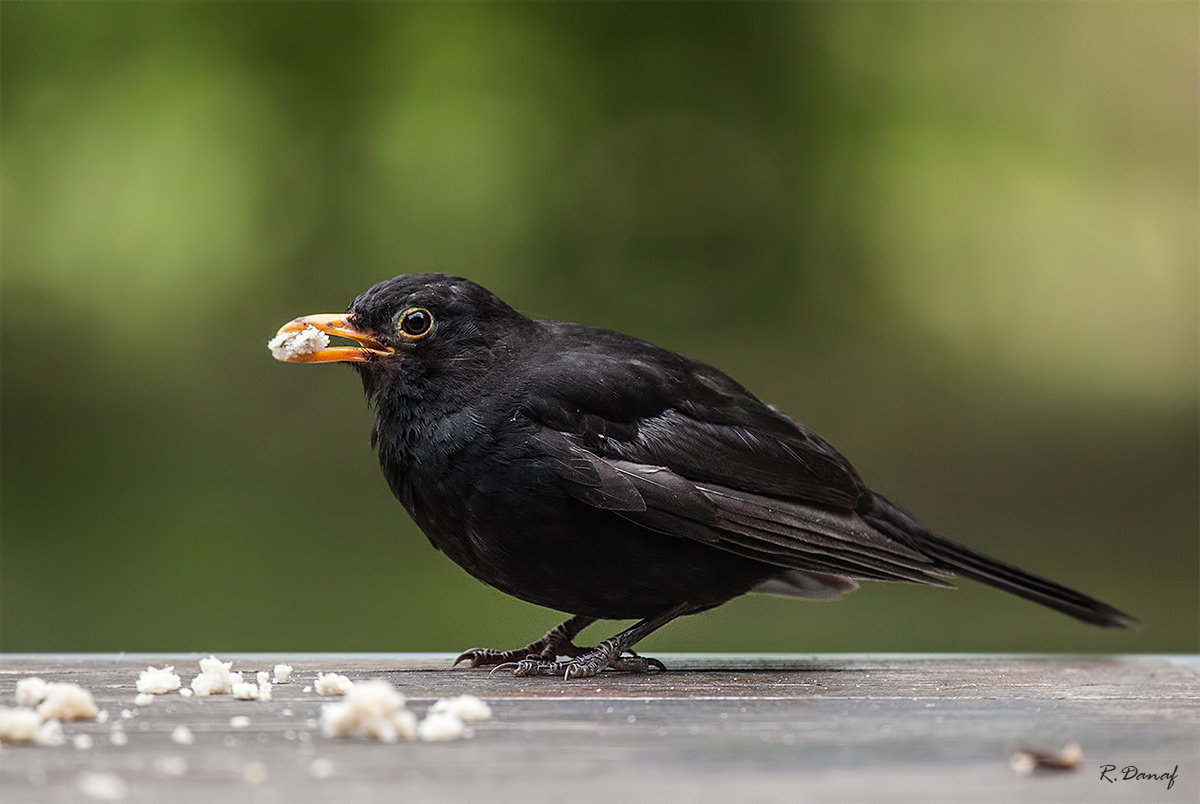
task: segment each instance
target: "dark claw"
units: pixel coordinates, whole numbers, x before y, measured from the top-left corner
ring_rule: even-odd
[[[477,663],[478,655],[484,652],[487,649],[481,649],[475,648],[473,649],[469,649],[461,653],[452,663],[452,668],[457,666],[460,663],[469,659],[471,667],[478,667]]]

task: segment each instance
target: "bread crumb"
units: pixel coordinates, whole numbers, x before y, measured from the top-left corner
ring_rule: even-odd
[[[31,742],[36,740],[43,719],[34,709],[26,707],[0,707],[0,739],[10,742]]]
[[[42,701],[46,694],[46,682],[39,677],[28,677],[17,681],[15,697],[17,705],[21,707],[33,708]]]
[[[80,750],[90,750],[94,744],[93,738],[88,734],[83,733],[77,734],[72,738],[72,743],[75,749]]]
[[[320,779],[327,779],[332,777],[335,769],[334,763],[330,760],[325,758],[317,758],[311,762],[308,769],[309,773],[313,778]]]
[[[176,743],[182,745],[189,745],[194,744],[195,738],[193,733],[188,726],[182,724],[175,727],[171,733],[171,740]]]
[[[44,722],[41,726],[34,740],[35,744],[46,746],[61,746],[66,742],[66,738],[63,732],[60,721],[56,719],[51,719]]]
[[[120,723],[116,722],[110,732],[109,740],[111,744],[118,747],[127,745],[128,741],[128,737],[124,730],[120,727]]]
[[[466,728],[462,720],[452,712],[445,711],[441,712],[430,712],[420,724],[417,733],[421,740],[427,742],[450,741],[460,739],[466,735]]]
[[[232,662],[222,662],[213,655],[199,661],[200,674],[195,677],[190,685],[195,695],[204,696],[231,692],[234,684],[243,682],[242,672],[231,672]]]
[[[182,697],[189,698],[193,696],[194,692],[190,687],[180,688],[179,693]]]
[[[292,666],[285,664],[276,664],[273,670],[273,677],[274,683],[279,684],[288,683],[293,672]]]
[[[256,674],[256,680],[259,685],[266,683],[270,683],[270,672],[263,670],[265,671],[258,671]]]
[[[319,673],[315,685],[315,690],[318,695],[331,696],[336,696],[345,695],[353,688],[354,684],[344,675],[333,673]]]
[[[89,798],[102,801],[120,801],[126,799],[129,794],[129,788],[122,778],[113,773],[88,771],[80,774],[77,780],[77,787],[80,793]]]
[[[187,762],[184,758],[177,756],[157,757],[154,762],[155,770],[165,775],[179,777],[186,775],[188,768]]]
[[[140,673],[136,686],[138,693],[153,694],[161,694],[180,689],[182,685],[181,679],[174,671],[174,666],[165,666],[159,670],[151,666]]]
[[[99,711],[90,692],[75,683],[67,682],[53,682],[47,684],[43,701],[37,706],[37,712],[44,719],[72,720],[94,718]]]
[[[456,716],[465,723],[488,721],[492,715],[491,707],[477,696],[465,694],[450,698],[442,698],[435,702],[428,712],[431,714],[447,712]]]
[[[252,786],[260,786],[266,783],[269,777],[266,767],[262,763],[255,761],[246,764],[242,770],[242,775],[243,781]]]
[[[257,684],[239,681],[234,683],[230,691],[234,698],[241,700],[255,700],[258,696],[258,689]]]
[[[97,715],[95,719],[97,723],[102,724],[107,723],[110,717],[110,714],[108,710],[100,710]]]
[[[134,717],[136,713],[131,710],[127,709],[122,709],[120,715],[122,719],[130,719]]]
[[[258,683],[257,701],[268,702],[272,700],[272,685],[269,680],[265,680]]]
[[[416,716],[404,707],[405,697],[387,680],[372,680],[352,685],[342,702],[322,705],[321,730],[328,737],[346,737],[359,735],[386,742],[394,742],[400,739],[411,739],[416,733]]]
[[[242,715],[238,715],[230,718],[229,723],[232,728],[239,729],[244,729],[251,725],[251,721],[249,717]]]
[[[134,697],[134,704],[139,707],[144,707],[152,705],[155,701],[155,695],[148,693],[140,693]]]
[[[312,691],[312,686],[306,686],[302,689],[304,693],[308,693]]]
[[[296,356],[314,353],[327,347],[330,341],[328,335],[309,324],[303,331],[282,333],[278,334],[268,342],[268,347],[275,359],[282,361],[286,361]]]

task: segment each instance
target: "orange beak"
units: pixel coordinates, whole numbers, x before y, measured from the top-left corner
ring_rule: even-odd
[[[276,359],[286,362],[309,363],[336,362],[366,362],[374,356],[391,356],[395,350],[380,343],[369,334],[354,327],[349,316],[345,314],[316,314],[297,318],[280,328],[275,336],[268,345]],[[328,346],[328,338],[308,331],[310,327],[321,333],[348,339],[357,342],[359,346]]]

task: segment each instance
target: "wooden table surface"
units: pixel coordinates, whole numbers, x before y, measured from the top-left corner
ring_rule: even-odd
[[[1021,657],[961,655],[659,655],[672,670],[649,676],[611,674],[585,680],[526,679],[449,666],[450,656],[438,654],[233,654],[220,656],[248,676],[284,661],[296,667],[292,683],[275,686],[271,702],[164,695],[143,709],[133,704],[138,673],[148,665],[173,664],[186,685],[196,673],[199,655],[0,655],[0,704],[13,705],[16,680],[28,676],[74,681],[90,690],[112,720],[64,723],[69,742],[59,748],[6,743],[0,751],[0,800],[7,803],[89,801],[79,782],[88,771],[116,774],[128,787],[123,800],[141,802],[545,802],[804,801],[1192,802],[1200,800],[1200,657]],[[397,684],[418,716],[438,697],[471,692],[489,701],[495,714],[467,739],[449,743],[383,742],[323,737],[315,722],[326,699],[304,690],[320,671],[345,673],[353,680],[381,677]],[[1009,766],[1010,755],[1021,746],[1058,751],[1068,742],[1078,742],[1086,756],[1078,770],[1021,776]],[[1146,773],[1176,773],[1176,781],[1122,779],[1127,765]],[[177,745],[169,736],[182,723],[196,735],[194,745]],[[111,726],[124,709],[125,746],[110,743]],[[75,734],[92,735],[92,748],[74,748]],[[1103,765],[1116,765],[1112,783],[1100,778]],[[246,715],[251,725],[234,729],[229,719]]]

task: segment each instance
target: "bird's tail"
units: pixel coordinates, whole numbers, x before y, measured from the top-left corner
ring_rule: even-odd
[[[1129,628],[1139,623],[1136,619],[1101,601],[939,536],[926,529],[912,517],[879,495],[873,493],[863,517],[875,528],[930,557],[957,575],[982,582],[1067,614],[1082,621],[1104,627]]]

